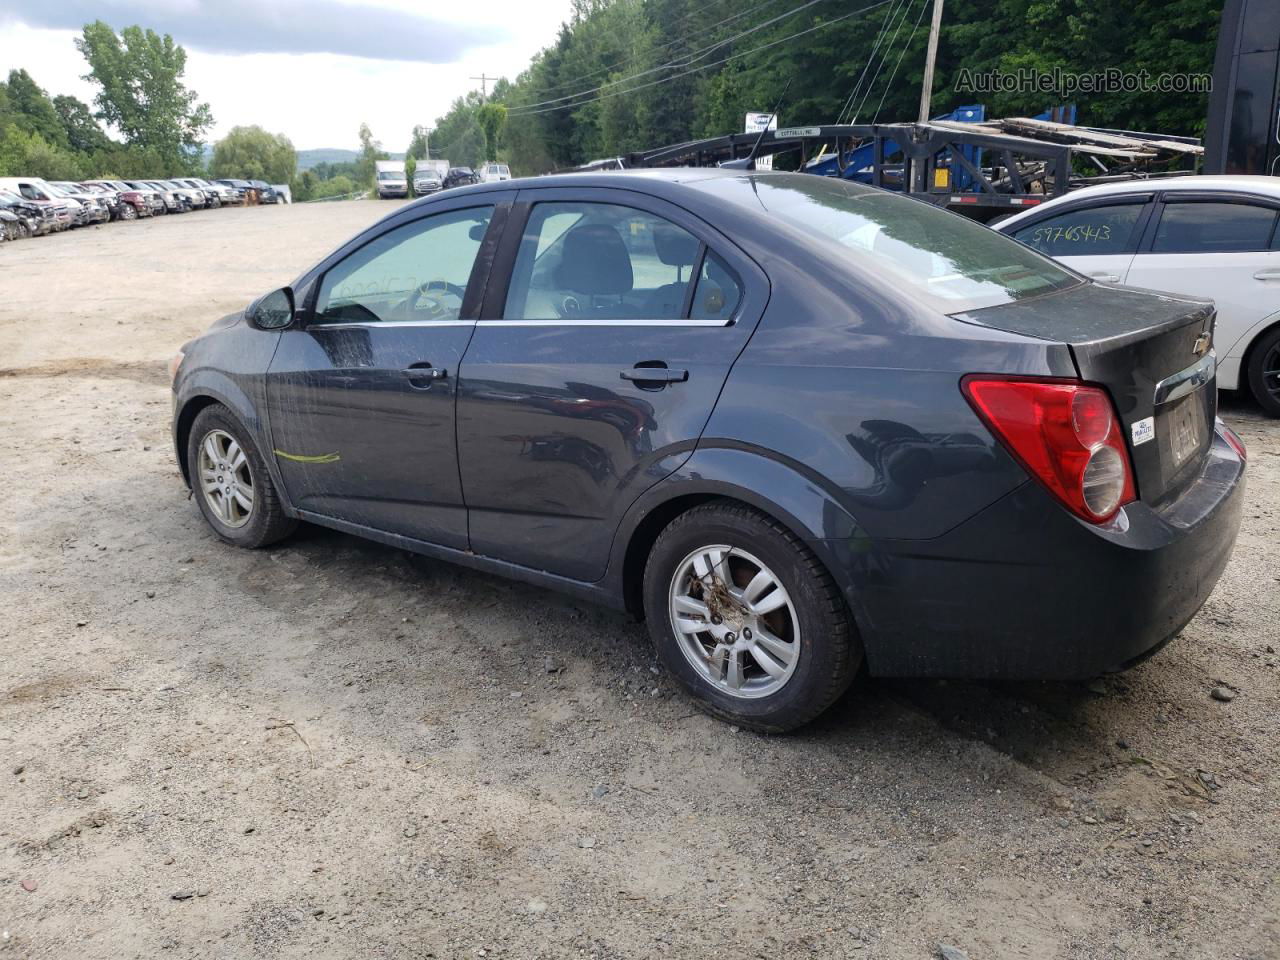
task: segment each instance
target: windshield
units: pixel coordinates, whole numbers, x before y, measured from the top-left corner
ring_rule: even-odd
[[[393,171],[383,171],[378,173],[378,180],[404,180],[404,173]]]
[[[762,207],[768,216],[808,235],[830,242],[849,259],[892,285],[902,287],[946,314],[954,314],[1036,296],[1079,284],[1081,279],[1046,258],[983,225],[919,201],[879,189],[808,174],[781,174],[757,177],[708,180],[699,186],[743,204]]]

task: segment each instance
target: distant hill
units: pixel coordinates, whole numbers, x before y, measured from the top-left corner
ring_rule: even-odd
[[[297,168],[299,172],[315,167],[318,163],[338,163],[354,161],[359,157],[358,151],[338,148],[316,148],[316,149],[297,150]]]

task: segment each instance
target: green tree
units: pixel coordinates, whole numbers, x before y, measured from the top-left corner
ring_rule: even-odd
[[[209,173],[215,178],[261,179],[271,183],[292,183],[297,163],[296,152],[290,140],[282,134],[273,135],[257,125],[235,127],[215,145]]]
[[[358,174],[356,180],[362,187],[373,188],[376,170],[376,162],[381,159],[386,159],[388,155],[383,151],[381,143],[373,138],[372,132],[366,123],[362,123],[359,130],[359,137],[361,148],[361,154],[358,164]]]
[[[417,167],[417,158],[411,154],[407,154],[405,160],[405,172],[407,181],[411,186]]]
[[[485,146],[484,162],[497,160],[498,142],[499,136],[505,124],[508,112],[506,107],[500,103],[488,102],[481,105],[476,112],[476,118],[484,136]]]
[[[412,131],[411,140],[406,155],[406,160],[410,157],[417,159],[427,159],[429,146],[427,128],[421,125],[415,125]]]
[[[204,134],[213,122],[208,104],[198,102],[197,94],[187,89],[183,82],[187,52],[170,37],[138,26],[125,27],[119,35],[101,20],[85,26],[75,44],[90,66],[86,78],[101,88],[95,98],[99,118],[120,130],[128,144],[155,151],[174,174],[198,168]]]
[[[76,97],[67,95],[58,95],[53,100],[53,105],[58,115],[64,131],[66,141],[71,150],[85,154],[95,154],[112,147],[111,141],[93,117],[90,107]]]
[[[31,176],[54,180],[79,180],[86,174],[78,158],[69,152],[47,142],[38,134],[22,130],[16,124],[10,123],[0,128],[0,176]]]
[[[6,88],[8,108],[12,115],[11,120],[23,131],[38,135],[46,144],[64,148],[68,146],[66,134],[59,114],[46,93],[23,68],[10,71]]]
[[[345,175],[339,175],[330,179],[318,182],[315,187],[312,199],[321,199],[329,197],[339,196],[353,192],[357,188],[352,180]]]

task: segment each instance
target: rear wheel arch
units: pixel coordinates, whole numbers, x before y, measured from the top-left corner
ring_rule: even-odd
[[[628,533],[621,561],[621,590],[625,609],[638,620],[644,620],[643,579],[645,568],[653,547],[661,533],[678,518],[693,509],[708,503],[722,503],[729,506],[741,506],[762,514],[766,520],[778,524],[813,552],[826,573],[838,584],[843,581],[824,540],[818,539],[797,518],[778,506],[746,490],[720,489],[679,494],[645,509],[644,514]],[[845,596],[845,605],[856,628],[861,631],[863,618]]]

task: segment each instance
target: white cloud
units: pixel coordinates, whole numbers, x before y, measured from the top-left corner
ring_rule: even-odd
[[[469,78],[482,74],[515,77],[539,49],[554,42],[560,23],[570,15],[570,0],[523,2],[516,0],[489,0],[473,6],[440,5],[436,17],[464,27],[470,35],[495,37],[492,45],[467,47],[453,63],[421,63],[363,58],[327,53],[220,53],[203,50],[199,37],[174,36],[188,51],[186,84],[211,106],[216,121],[211,141],[237,125],[256,124],[289,137],[297,147],[356,147],[359,124],[365,121],[388,150],[403,151],[415,124],[432,122],[446,111],[454,98],[481,85]],[[0,72],[24,67],[51,96],[68,92],[90,103],[97,87],[81,79],[88,66],[72,44],[78,31],[35,28],[9,20],[0,24]],[[422,5],[403,0],[394,4],[404,10],[420,10]],[[109,21],[110,5],[104,5],[101,16]],[[377,6],[384,11],[390,3],[386,0]]]

